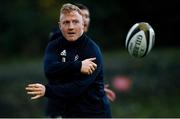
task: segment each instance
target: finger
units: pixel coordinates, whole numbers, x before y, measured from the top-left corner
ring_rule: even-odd
[[[24,88],[28,91],[41,91],[41,89],[40,88],[30,87],[28,87]]]
[[[88,75],[92,74],[91,73],[90,68],[88,71]]]
[[[31,91],[27,92],[27,94],[32,95],[37,95],[42,94],[40,93],[42,92],[38,91],[29,92]]]
[[[94,73],[93,72],[90,68],[89,73],[90,74]]]
[[[112,103],[114,100],[111,96],[107,95],[108,98]]]
[[[36,85],[30,85],[29,87],[29,85],[25,88],[28,89],[41,89],[43,87]]]
[[[36,88],[37,87],[36,84],[30,84],[26,87]]]
[[[93,72],[95,71],[95,68],[92,66],[90,67]]]
[[[91,75],[93,73],[89,72],[88,75]]]
[[[116,98],[116,94],[111,90],[106,88],[104,89],[109,100],[111,100],[113,102]]]
[[[96,60],[95,56],[94,58],[89,58],[90,61],[92,61]]]
[[[96,70],[97,66],[96,64],[92,62],[92,65]]]
[[[41,97],[40,95],[36,95],[36,96],[31,97],[31,100],[37,99]]]
[[[96,64],[92,64],[90,67],[93,72],[96,70],[97,66]]]
[[[33,84],[29,84],[28,87],[40,87],[41,85],[37,83]]]

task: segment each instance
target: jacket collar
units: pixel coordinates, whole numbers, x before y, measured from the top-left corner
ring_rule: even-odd
[[[86,37],[87,36],[83,33],[76,41],[73,41],[71,42],[64,38],[64,35],[62,38],[62,42],[64,46],[69,47],[76,47],[81,46],[84,41],[85,41]]]

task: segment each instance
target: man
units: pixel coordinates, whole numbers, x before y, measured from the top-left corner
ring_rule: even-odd
[[[87,33],[88,31],[89,26],[90,22],[90,14],[89,10],[85,5],[81,4],[74,4],[77,6],[81,9],[83,15],[84,23],[84,32]],[[110,85],[106,84],[104,89],[109,100],[113,102],[116,98],[115,92],[111,90],[108,88],[109,86]]]
[[[64,4],[61,9],[59,26],[62,33],[62,37],[56,40],[50,41],[46,49],[44,65],[45,74],[48,80],[48,85],[36,84],[29,84],[26,88],[28,94],[32,95],[31,99],[36,99],[44,96],[48,97],[48,107],[47,112],[49,117],[59,117],[57,116],[66,117],[84,117],[88,118],[95,117],[107,118],[111,117],[109,103],[104,91],[103,70],[103,61],[101,52],[99,48],[96,43],[92,41],[89,37],[84,34],[84,23],[81,10],[74,5],[70,4]]]
[[[83,16],[84,24],[84,32],[87,32],[89,27],[90,21],[90,14],[89,10],[85,5],[81,4],[74,4],[80,8]]]
[[[85,5],[81,4],[75,4],[78,8],[79,6],[79,8],[81,11],[83,16],[84,24],[84,32],[87,32],[89,27],[90,21],[90,15],[89,10]],[[51,33],[50,31],[49,37],[50,41],[54,40],[62,36],[62,34],[59,28],[60,27],[57,27],[53,29]]]
[[[84,32],[87,33],[88,31],[89,26],[90,22],[90,14],[89,10],[85,5],[81,4],[75,4],[81,11],[83,16],[84,24]],[[49,37],[50,41],[57,39],[62,36],[62,34],[59,28],[60,27],[53,29],[54,30],[50,33]],[[111,90],[108,88],[109,86],[110,85],[106,84],[104,89],[109,100],[113,102],[116,98],[115,92]],[[88,74],[89,73],[84,71],[84,73]]]

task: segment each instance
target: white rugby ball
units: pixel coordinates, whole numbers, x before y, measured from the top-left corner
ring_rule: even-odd
[[[150,52],[154,45],[155,41],[155,33],[152,27],[146,22],[139,22],[141,23],[137,23],[132,26],[129,31],[127,35],[125,45],[130,55],[134,57],[138,57],[138,58],[146,56]]]

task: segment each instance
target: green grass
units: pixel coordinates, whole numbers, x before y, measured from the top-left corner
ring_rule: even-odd
[[[180,117],[180,104],[179,102],[180,98],[179,94],[180,88],[180,77],[179,73],[180,69],[180,49],[153,49],[148,56],[140,59],[131,57],[126,51],[122,51],[106,52],[103,54],[104,58],[105,70],[105,79],[106,83],[109,83],[111,89],[115,91],[117,96],[116,102],[111,102],[111,105],[113,117],[142,117],[146,118],[151,117]],[[2,60],[0,64],[0,108],[0,117],[45,117],[45,109],[46,99],[44,98],[35,101],[31,101],[29,96],[26,93],[24,87],[29,83],[39,82],[40,83],[47,83],[43,73],[42,58],[11,58],[7,60]],[[133,81],[131,89],[129,92],[125,92],[123,93],[118,91],[112,86],[111,82],[116,75],[127,76]]]

